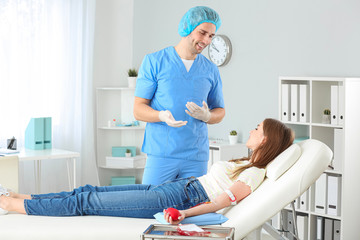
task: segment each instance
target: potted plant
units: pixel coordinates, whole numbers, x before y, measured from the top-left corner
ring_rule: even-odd
[[[126,149],[125,156],[126,157],[131,157],[131,150],[130,149]]]
[[[130,68],[128,71],[128,87],[131,88],[135,88],[136,84],[136,81],[138,74],[137,70],[134,68]]]
[[[324,109],[323,113],[322,122],[322,123],[326,124],[330,124],[331,120],[331,113],[330,109]]]
[[[238,137],[237,132],[235,130],[231,130],[229,136],[229,141],[230,145],[233,145],[237,143]]]

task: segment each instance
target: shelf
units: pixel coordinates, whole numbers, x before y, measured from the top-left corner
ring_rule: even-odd
[[[129,90],[135,90],[135,88],[123,87],[100,87],[96,89],[99,90],[103,90],[107,91],[111,90],[109,91],[116,90],[114,91],[121,90],[119,91],[124,90],[126,90],[124,91]]]
[[[296,213],[310,214],[309,210],[295,209]],[[291,211],[292,211],[292,208],[288,206],[284,208],[284,210]]]
[[[344,81],[345,78],[341,78],[327,77],[301,77],[285,76],[281,76],[278,78],[282,80],[280,81],[305,81],[322,82],[340,82]]]
[[[321,217],[334,219],[339,220],[343,219],[340,217],[342,216],[337,216],[333,215],[323,214],[314,212],[310,212],[310,215],[317,216]]]
[[[310,126],[322,127],[335,128],[343,128],[343,126],[341,125],[336,125],[320,123],[316,123],[302,122],[283,121],[281,121],[285,124],[293,125]]]
[[[140,125],[134,127],[131,123],[137,120],[133,115],[134,96],[135,88],[130,88],[126,86],[102,86],[97,88],[96,89],[96,116],[97,138],[96,144],[97,146],[97,163],[99,170],[99,175],[100,185],[106,186],[111,184],[111,178],[115,176],[123,176],[131,172],[131,175],[135,177],[137,183],[141,183],[142,175],[146,160],[146,154],[144,158],[141,153],[141,149],[143,140],[144,132],[146,124],[139,121]],[[131,146],[136,147],[136,156],[132,158],[115,158],[111,157],[111,150],[113,146]],[[118,123],[129,123],[129,126],[121,125],[110,127],[109,121],[113,122],[113,118]]]
[[[318,213],[312,211],[299,209],[295,209],[296,213],[300,213],[310,215],[323,217],[328,218],[339,220],[341,220],[342,217],[340,216],[331,215]],[[292,211],[292,208],[287,206],[287,207],[283,208],[285,209],[283,210]]]
[[[145,167],[146,161],[146,155],[137,155],[133,157],[115,157],[109,156],[105,157],[106,159],[106,164],[101,166],[104,168],[119,169],[142,169]]]
[[[324,194],[321,192],[316,192],[316,186],[313,184],[306,195],[301,195],[299,201],[306,202],[309,210],[295,209],[297,213],[308,215],[307,232],[306,231],[307,239],[316,239],[317,223],[317,217],[339,221],[341,226],[340,235],[340,239],[357,239],[359,232],[355,223],[360,213],[359,208],[354,208],[354,204],[347,204],[350,200],[355,203],[360,201],[360,194],[355,183],[359,182],[360,176],[355,169],[360,169],[360,162],[355,160],[360,154],[360,149],[357,144],[360,140],[360,128],[358,123],[359,115],[358,111],[353,111],[350,109],[356,109],[360,98],[360,78],[338,78],[316,77],[279,77],[279,119],[284,119],[283,123],[295,131],[296,137],[300,138],[304,137],[321,141],[327,145],[334,153],[333,166],[335,170],[329,168],[323,172],[328,176],[333,176],[341,178],[341,182],[339,186],[333,186],[338,192],[336,197],[341,196],[337,200],[331,199],[332,205],[337,204],[336,206],[340,216],[332,215],[327,210],[323,213],[315,212],[316,198],[316,194]],[[330,124],[322,123],[322,115],[325,108],[335,112],[335,116],[346,116],[345,118]],[[300,122],[298,117],[297,122],[289,121],[290,118],[283,117],[288,115],[283,113],[291,112],[292,106],[299,116],[301,103],[302,105],[302,113],[305,114],[307,122]],[[325,209],[330,206],[326,199],[328,196],[326,191],[330,188],[326,184],[325,195],[320,197],[325,199]],[[292,90],[290,86],[283,86],[283,84],[302,86],[302,95],[299,87]],[[284,208],[291,211],[289,207]],[[291,102],[293,96],[295,100]],[[324,204],[321,199],[320,204]],[[279,224],[279,220],[275,223]],[[334,90],[336,86],[338,89]]]
[[[132,169],[136,170],[140,169],[144,169],[144,167],[133,167],[135,168],[127,167],[118,167],[110,166],[103,165],[99,166],[99,168],[108,169],[114,169],[123,170],[127,169],[128,170]]]
[[[343,128],[343,126],[341,125],[333,125],[329,124],[317,123],[313,123],[310,125],[320,127],[336,128]]]
[[[328,169],[330,170],[325,170],[325,173],[329,173],[330,174],[342,176],[344,174],[341,172],[332,170]]]
[[[145,126],[129,126],[127,127],[100,127],[97,129],[108,130],[144,130],[145,128]]]
[[[310,123],[306,122],[299,122],[285,121],[281,121],[285,124],[290,124],[297,125],[310,126]]]

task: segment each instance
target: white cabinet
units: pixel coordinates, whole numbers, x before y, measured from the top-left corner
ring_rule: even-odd
[[[327,227],[329,222],[336,224],[330,226],[338,231],[338,227],[333,227],[340,223],[340,233],[335,233],[343,240],[360,238],[360,229],[357,224],[360,213],[360,189],[358,185],[360,181],[360,86],[360,78],[295,77],[279,77],[279,117],[284,123],[295,131],[297,141],[309,138],[320,140],[329,146],[334,152],[333,167],[325,171],[326,176],[332,180],[326,182],[324,191],[316,191],[316,186],[323,187],[324,183],[313,184],[307,192],[307,197],[299,198],[299,206],[296,213],[308,217],[307,225],[307,239],[317,239],[318,229],[321,219],[328,224],[322,224],[325,228],[324,234],[330,234],[331,227]],[[323,200],[317,199],[316,192],[325,194],[325,205],[323,211],[318,211],[316,204]],[[328,123],[323,123],[323,109],[330,109],[332,120]],[[339,211],[333,211],[334,205],[331,204],[335,201],[339,203]],[[306,198],[308,202],[308,208],[301,207],[301,203]],[[329,197],[336,190],[340,198]],[[291,118],[287,113],[294,114],[298,118]]]
[[[8,188],[15,192],[19,192],[19,163],[18,156],[14,156],[10,155],[8,156],[1,156],[0,159],[0,182],[3,186]]]
[[[225,141],[218,142],[211,140],[209,142],[209,162],[210,166],[216,162],[219,161],[227,161],[232,159],[236,159],[244,157],[246,157],[249,155],[248,150],[245,143],[228,144],[230,143]]]
[[[228,144],[230,143],[228,142],[223,142],[225,141],[218,142],[210,139],[209,144],[209,152],[208,171],[209,171],[211,167],[215,162],[220,161],[226,161],[234,159],[238,159],[243,157],[247,157],[249,155],[248,148],[247,148],[245,143]]]
[[[140,158],[146,159],[146,155],[141,153],[141,148],[146,124],[140,121],[138,126],[133,126],[135,119],[133,115],[134,92],[135,88],[117,87],[103,87],[96,89],[96,118],[97,136],[96,141],[97,151],[97,162],[99,169],[99,177],[101,185],[109,185],[111,182],[111,177],[118,176],[136,176],[136,183],[141,183],[144,164],[135,164],[136,168],[130,167],[119,167],[108,165],[107,162],[113,162],[115,158],[112,158],[112,147],[136,146],[136,156],[129,158],[119,158],[119,161],[133,161],[138,163]],[[121,165],[130,166],[133,164],[118,164]],[[107,161],[107,158],[111,158],[111,161]],[[140,162],[145,163],[145,161]]]

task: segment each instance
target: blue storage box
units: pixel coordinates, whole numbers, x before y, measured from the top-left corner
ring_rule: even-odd
[[[115,146],[113,147],[112,148],[112,157],[125,157],[126,150],[129,149],[130,149],[131,153],[131,157],[137,156],[136,155],[136,147],[134,146]]]
[[[51,149],[52,147],[52,121],[51,117],[47,117],[45,118],[31,118],[25,132],[25,148],[29,149],[38,150],[47,149]]]
[[[116,177],[111,177],[111,184],[112,186],[116,185],[120,185],[135,184],[136,178],[133,176],[118,176]]]

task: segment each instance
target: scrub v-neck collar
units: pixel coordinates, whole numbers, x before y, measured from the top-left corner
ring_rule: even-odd
[[[199,55],[198,53],[195,59],[188,73],[185,66],[182,60],[175,49],[175,47],[171,47],[172,49],[172,51],[175,57],[176,61],[177,64],[179,69],[184,76],[187,77],[195,71],[197,63],[198,63]]]

